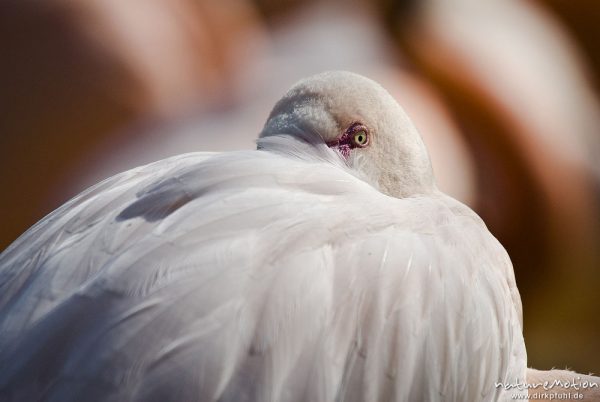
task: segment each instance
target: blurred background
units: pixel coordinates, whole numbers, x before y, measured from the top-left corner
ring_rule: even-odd
[[[273,104],[297,79],[328,69],[346,69],[366,75],[382,83],[411,115],[429,147],[440,188],[477,210],[511,255],[523,301],[529,365],[541,369],[569,367],[578,371],[600,373],[600,34],[600,2],[593,0],[449,0],[304,1],[294,0],[44,0],[3,0],[0,6],[0,123],[1,205],[0,250],[6,247],[33,223],[88,186],[117,172],[179,153],[213,150],[251,149]]]

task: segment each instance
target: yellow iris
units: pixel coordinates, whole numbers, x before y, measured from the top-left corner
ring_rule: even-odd
[[[353,141],[356,145],[361,146],[362,146],[366,145],[368,141],[368,137],[366,131],[362,130],[356,132],[353,137]]]

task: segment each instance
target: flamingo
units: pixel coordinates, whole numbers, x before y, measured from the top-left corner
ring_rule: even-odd
[[[511,386],[527,382],[527,361],[523,336],[521,302],[509,256],[474,211],[437,189],[427,151],[415,126],[395,100],[377,83],[350,72],[319,73],[294,85],[274,107],[259,137],[256,150],[178,155],[116,175],[88,189],[37,223],[0,255],[0,401],[498,401],[527,396],[526,388]]]

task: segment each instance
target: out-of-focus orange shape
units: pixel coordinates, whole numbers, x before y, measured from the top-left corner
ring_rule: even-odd
[[[118,139],[124,128],[142,118],[165,118],[176,115],[189,108],[214,107],[215,102],[227,102],[233,72],[251,49],[245,48],[240,38],[261,30],[255,10],[245,1],[236,1],[225,4],[210,1],[176,0],[122,1],[114,0],[50,0],[42,2],[27,0],[6,0],[0,7],[0,104],[3,114],[0,124],[0,183],[3,193],[0,203],[3,224],[0,230],[0,249],[6,246],[28,227],[52,209],[47,202],[60,183],[73,174],[74,168],[92,154],[97,145],[110,139]]]
[[[543,10],[524,2],[462,0],[453,2],[433,0],[424,2],[409,22],[405,20],[398,31],[400,41],[417,66],[439,88],[458,119],[476,162],[480,202],[476,207],[492,230],[507,248],[513,260],[524,304],[525,332],[530,366],[545,368],[569,366],[581,371],[599,371],[600,339],[600,322],[594,318],[600,316],[600,258],[597,247],[600,242],[600,221],[597,191],[600,176],[595,152],[599,149],[600,110],[573,43],[556,22]]]

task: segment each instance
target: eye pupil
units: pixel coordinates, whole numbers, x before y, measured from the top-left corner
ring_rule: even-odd
[[[367,141],[367,137],[365,132],[362,130],[355,134],[354,139],[355,143],[358,145],[364,145]]]

